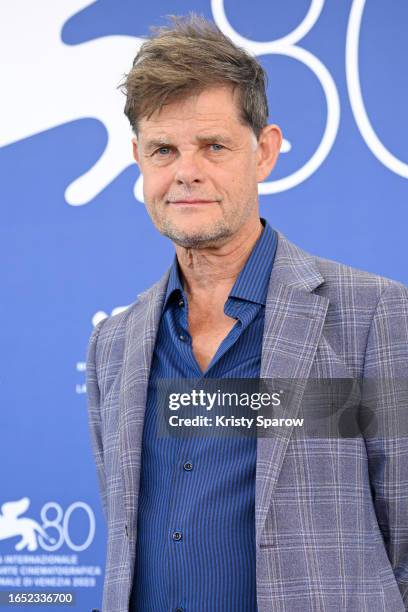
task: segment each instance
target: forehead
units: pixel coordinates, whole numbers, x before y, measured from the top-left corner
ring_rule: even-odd
[[[187,131],[193,129],[198,131],[217,128],[217,131],[221,130],[229,132],[234,132],[244,129],[250,129],[243,122],[240,114],[238,98],[238,92],[229,86],[216,86],[194,93],[165,105],[160,110],[153,113],[149,118],[143,117],[139,122],[139,133],[142,138],[154,136],[164,132],[169,133]]]

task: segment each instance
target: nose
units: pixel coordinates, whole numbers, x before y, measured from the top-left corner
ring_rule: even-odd
[[[194,152],[186,152],[179,155],[176,166],[175,173],[175,181],[179,184],[190,185],[203,182],[204,178],[203,171],[197,157]]]

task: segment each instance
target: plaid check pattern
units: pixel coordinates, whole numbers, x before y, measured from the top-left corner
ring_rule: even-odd
[[[259,612],[406,612],[408,608],[408,438],[375,439],[353,438],[295,440],[288,426],[272,438],[257,438],[255,515],[257,574],[257,604]],[[261,377],[298,379],[296,398],[287,417],[295,417],[300,407],[305,378],[408,378],[408,289],[400,283],[308,254],[278,233],[278,245],[268,291],[262,352]],[[93,331],[88,347],[87,376],[89,423],[108,535],[103,603],[103,612],[128,612],[134,565],[142,434],[149,371],[169,272],[140,296],[125,312],[104,320]]]

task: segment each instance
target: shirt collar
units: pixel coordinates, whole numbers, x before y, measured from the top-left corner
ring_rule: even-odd
[[[166,307],[171,297],[176,293],[179,298],[179,293],[184,294],[183,286],[181,280],[181,274],[179,268],[178,260],[175,254],[174,257],[169,276],[166,293],[163,307]]]
[[[277,236],[276,232],[265,219],[261,218],[261,222],[264,228],[253,248],[250,255],[238,276],[228,296],[265,305],[270,277],[277,245]],[[184,296],[184,292],[181,277],[177,256],[175,255],[170,271],[164,303],[163,308],[165,308],[173,295]]]
[[[277,244],[277,237],[276,233],[266,220],[261,218],[264,228],[243,268],[239,274],[230,292],[230,297],[237,298],[265,305],[270,277]]]

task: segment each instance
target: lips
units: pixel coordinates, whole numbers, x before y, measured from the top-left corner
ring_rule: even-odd
[[[200,199],[188,199],[187,198],[183,199],[173,200],[169,201],[170,204],[181,205],[203,205],[215,203],[217,202],[216,200]]]

